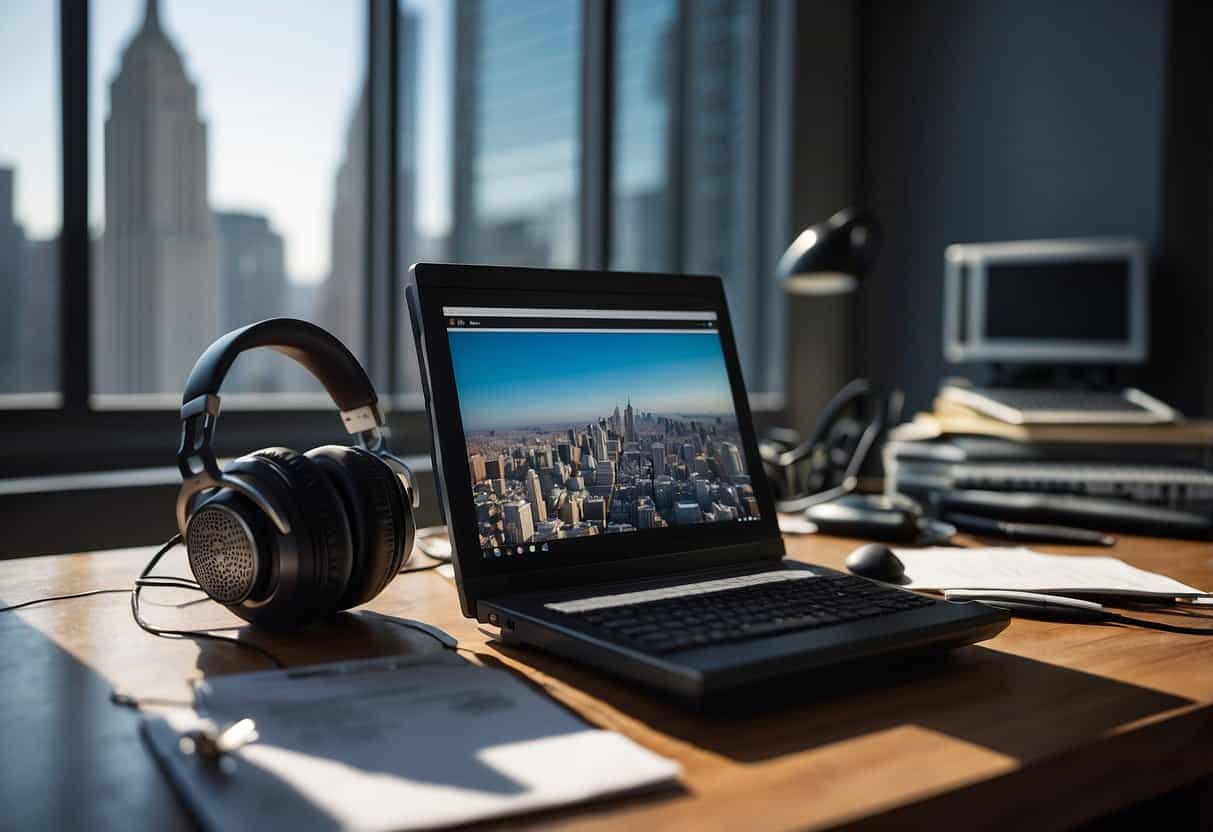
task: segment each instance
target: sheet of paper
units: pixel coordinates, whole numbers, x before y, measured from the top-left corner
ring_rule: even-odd
[[[805,518],[802,514],[779,514],[777,518],[780,531],[784,534],[799,535],[805,535],[817,533],[817,526],[813,523]]]
[[[976,548],[935,547],[922,549],[896,549],[895,553],[903,564],[911,589],[988,589],[1153,596],[1172,598],[1201,594],[1199,590],[1162,575],[1139,569],[1115,558],[1095,556],[1071,556],[1041,553],[1024,548]]]
[[[440,828],[669,784],[677,778],[680,767],[616,733],[595,729],[506,671],[482,668],[445,651],[417,659],[375,659],[269,672],[216,677],[198,686],[195,710],[174,710],[145,721],[144,732],[204,827],[216,830],[312,829],[403,830]],[[219,726],[246,716],[255,720],[260,739],[236,752],[237,772],[225,776],[178,749],[179,736],[206,719]]]

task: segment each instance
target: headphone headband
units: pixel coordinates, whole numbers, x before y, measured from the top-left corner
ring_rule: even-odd
[[[189,500],[201,491],[223,485],[243,493],[264,511],[284,535],[290,531],[287,521],[269,499],[250,484],[221,472],[211,446],[216,421],[220,408],[219,389],[235,359],[243,352],[261,347],[271,348],[297,361],[321,383],[339,409],[347,431],[358,435],[361,443],[380,450],[383,419],[377,404],[377,396],[369,377],[359,361],[339,339],[316,325],[298,319],[274,318],[254,323],[228,333],[211,344],[197,360],[186,381],[181,411],[182,431],[177,460],[184,483],[177,505],[178,525],[183,534]]]
[[[216,396],[234,360],[243,352],[260,347],[271,348],[293,359],[305,367],[323,386],[343,413],[377,405],[377,395],[367,374],[357,359],[341,341],[323,329],[309,322],[287,318],[273,318],[251,324],[226,334],[211,344],[199,358],[190,373],[184,388],[183,407],[203,396]]]

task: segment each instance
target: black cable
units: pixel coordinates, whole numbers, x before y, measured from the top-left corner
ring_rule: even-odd
[[[0,613],[12,611],[27,607],[44,603],[108,594],[128,593],[132,590],[126,588],[108,588],[38,598],[0,608]],[[166,579],[154,578],[143,580],[140,585],[161,588],[178,588],[195,591],[203,591],[196,583],[181,578],[171,577]]]
[[[148,624],[141,616],[139,608],[140,593],[144,586],[161,586],[149,582],[157,580],[149,574],[168,551],[182,542],[181,534],[176,534],[153,556],[140,574],[131,593],[131,611],[136,624],[147,633],[158,637],[175,638],[203,639],[225,643],[255,652],[272,663],[275,668],[284,669],[287,665],[269,650],[251,642],[198,630],[182,630],[162,628]]]
[[[1181,634],[1204,635],[1213,635],[1213,627],[1190,627],[1125,616],[1114,613],[1108,613],[1106,620],[1116,623]]]
[[[0,612],[7,612],[16,610],[30,606],[49,602],[93,596],[104,594],[121,593],[129,593],[130,589],[97,589],[83,592],[43,597],[23,602],[0,608]]]
[[[436,569],[446,564],[448,561],[440,561],[435,563],[419,567],[403,568],[399,570],[397,574],[405,574],[428,571]]]

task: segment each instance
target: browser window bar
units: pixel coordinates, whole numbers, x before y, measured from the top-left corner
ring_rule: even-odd
[[[497,317],[573,319],[664,320],[715,321],[718,313],[711,311],[578,309],[526,308],[449,306],[443,306],[444,316],[481,317]]]

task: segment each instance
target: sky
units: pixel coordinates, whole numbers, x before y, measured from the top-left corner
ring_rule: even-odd
[[[200,112],[208,127],[211,205],[218,210],[246,210],[266,214],[286,242],[288,275],[298,282],[315,282],[327,276],[333,180],[344,149],[345,129],[365,72],[365,4],[356,0],[161,0],[162,25],[183,55],[187,74],[198,85]],[[57,33],[58,3],[53,0],[1,0],[0,11],[0,164],[17,166],[16,214],[31,238],[45,238],[57,233],[61,218]],[[447,0],[408,0],[403,5],[417,14],[420,27],[419,165],[418,180],[418,225],[424,234],[443,234],[449,227],[451,5]],[[121,53],[143,17],[144,0],[96,0],[92,7],[90,102],[90,219],[97,232],[104,226],[103,124],[109,109],[108,87],[120,64]]]
[[[555,423],[587,424],[624,406],[630,396],[634,410],[669,414],[734,416],[733,403],[719,335],[715,331],[663,333],[488,331],[455,329],[448,332],[464,430],[498,429]]]

